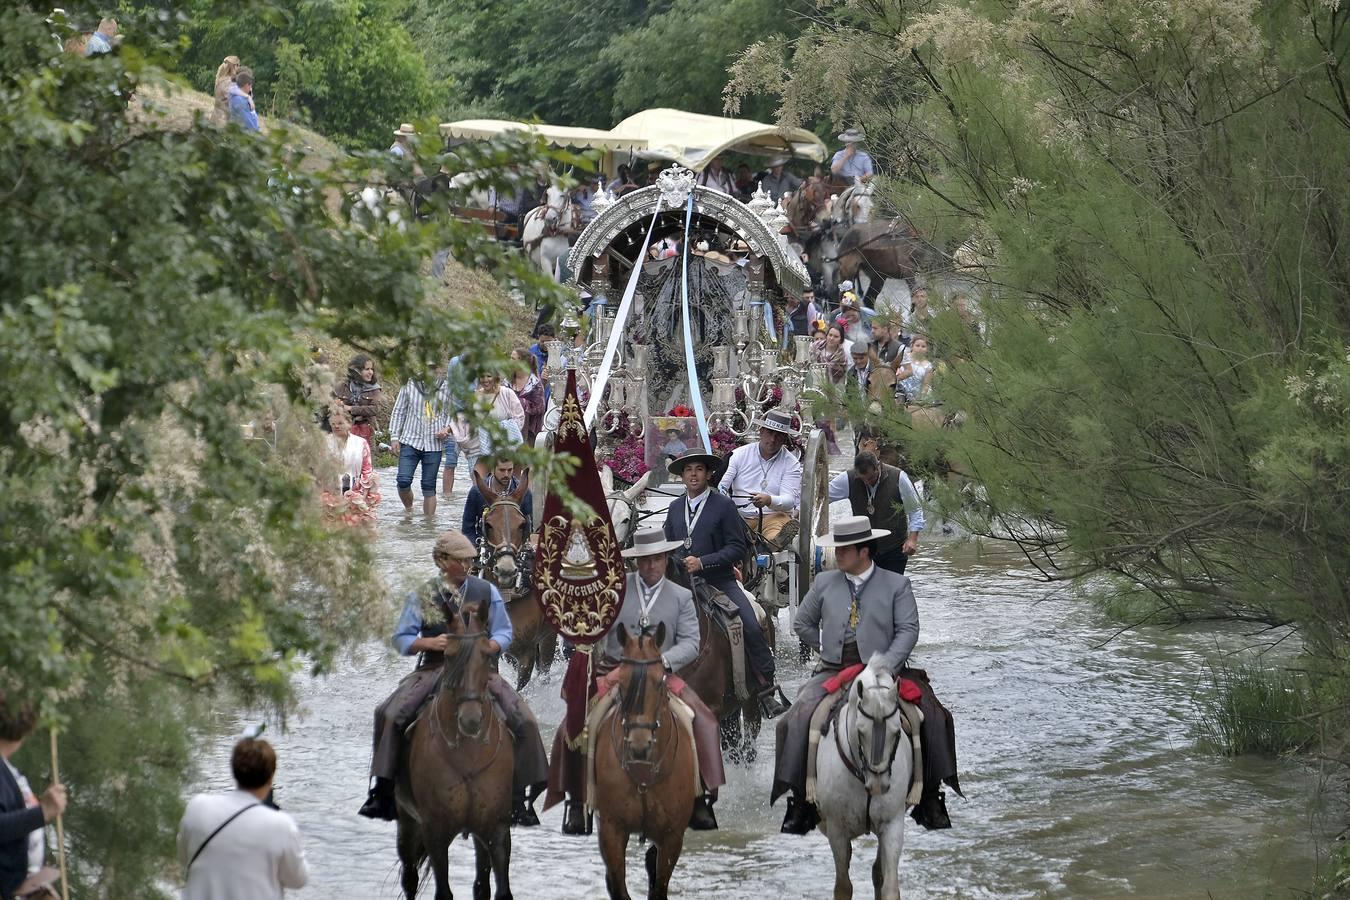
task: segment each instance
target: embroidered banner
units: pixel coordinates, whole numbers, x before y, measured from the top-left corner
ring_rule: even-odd
[[[587,509],[581,516],[567,510],[558,494],[550,492],[545,501],[534,570],[536,594],[546,620],[562,635],[577,644],[592,644],[602,639],[619,615],[624,595],[627,574],[609,515],[608,507],[577,393],[575,370],[569,370],[553,452],[575,456],[579,465],[566,481],[569,489]]]

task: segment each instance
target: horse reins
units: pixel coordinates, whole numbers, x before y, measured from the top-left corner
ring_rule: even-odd
[[[851,740],[845,745],[840,736],[844,729],[836,722],[835,733],[836,748],[848,772],[863,785],[867,774],[882,776],[890,773],[901,742],[900,738],[904,733],[903,726],[899,731],[886,761],[885,768],[876,768],[865,749],[860,744],[858,749],[861,760],[861,768],[852,758],[853,745]],[[873,744],[878,758],[885,753],[884,744],[885,736],[884,725],[893,717],[902,713],[900,703],[897,698],[894,708],[885,716],[879,719],[861,710],[861,704],[849,704],[855,713],[872,723]],[[866,791],[866,823],[869,831],[873,831],[870,809],[873,797],[870,791]],[[863,690],[891,692],[882,685],[874,685]],[[880,733],[883,745],[876,747],[879,727],[883,729]]]
[[[488,540],[484,532],[482,539],[484,553],[480,554],[479,571],[486,573],[495,569],[496,564],[503,556],[509,556],[516,564],[516,578],[512,590],[513,594],[524,588],[525,568],[521,563],[520,545],[511,542],[495,544]],[[493,502],[483,514],[482,518],[485,526],[490,523],[490,516],[499,508],[502,512],[502,532],[507,531],[505,513],[508,508],[515,508],[524,517],[523,509],[516,501],[499,499]]]

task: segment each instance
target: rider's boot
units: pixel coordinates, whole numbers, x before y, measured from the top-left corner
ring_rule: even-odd
[[[762,716],[767,719],[772,719],[790,710],[790,704],[780,688],[775,684],[771,684],[758,693],[757,702]]]
[[[912,816],[916,822],[928,830],[936,830],[952,828],[951,823],[946,807],[944,793],[940,788],[926,789],[920,802],[912,812]]]
[[[561,832],[566,835],[590,835],[592,831],[592,817],[585,812],[582,802],[575,800],[567,800],[564,805],[564,816]]]
[[[397,812],[394,791],[394,784],[392,780],[383,778],[376,778],[375,783],[371,788],[367,799],[360,809],[358,814],[365,817],[379,820],[392,821],[397,820]]]
[[[523,790],[518,792],[513,796],[513,800],[510,825],[514,826],[529,827],[539,826],[540,822],[531,802]]]
[[[718,825],[713,810],[713,802],[709,794],[701,794],[695,800],[688,827],[692,830],[704,831],[709,830],[718,830]]]
[[[819,824],[820,818],[815,805],[795,796],[788,796],[786,814],[780,830],[784,833],[799,835],[806,835]]]

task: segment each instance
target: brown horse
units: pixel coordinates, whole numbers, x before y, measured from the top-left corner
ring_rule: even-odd
[[[653,842],[646,855],[649,900],[665,900],[673,871],[678,861],[697,792],[694,780],[694,746],[671,710],[660,652],[666,626],[661,622],[653,633],[648,629],[631,635],[622,623],[617,626],[623,653],[615,682],[619,701],[597,728],[595,751],[596,811],[600,822],[599,845],[606,868],[606,882],[611,900],[631,900],[626,883],[626,848],[633,833]]]
[[[840,240],[837,259],[839,266],[838,278],[857,281],[858,274],[865,266],[872,279],[866,298],[869,304],[881,290],[887,278],[902,278],[913,290],[917,273],[949,270],[953,266],[949,256],[928,241],[906,220],[899,218],[892,220],[878,220],[856,225],[848,230]]]
[[[513,641],[506,653],[517,666],[517,692],[522,691],[529,682],[537,663],[542,672],[550,669],[556,655],[557,634],[547,623],[536,600],[532,579],[533,549],[528,545],[529,527],[520,504],[530,485],[529,470],[524,472],[515,491],[504,496],[494,491],[475,468],[473,478],[486,503],[481,529],[483,546],[476,564],[481,576],[498,587],[503,596],[513,629]]]
[[[735,761],[753,761],[755,756],[754,741],[760,731],[762,716],[754,695],[742,701],[736,697],[731,662],[732,647],[727,634],[713,622],[703,600],[698,598],[695,603],[698,614],[700,637],[699,655],[678,673],[703,701],[721,724],[722,748]],[[673,559],[667,575],[674,582],[692,590],[689,577],[683,566]],[[774,647],[776,642],[774,620],[771,615],[766,617],[765,635],[770,647]],[[706,585],[700,585],[699,591],[713,590]],[[747,668],[747,681],[751,677]]]
[[[416,900],[420,864],[429,857],[436,885],[436,900],[451,900],[448,871],[449,844],[463,831],[475,839],[476,871],[473,893],[475,900],[486,900],[490,892],[489,873],[495,874],[498,900],[509,900],[510,826],[514,753],[510,732],[491,704],[486,684],[492,671],[487,609],[483,604],[469,604],[447,622],[449,643],[436,694],[410,729],[396,790],[398,813],[398,848],[402,869],[402,884],[407,900]]]

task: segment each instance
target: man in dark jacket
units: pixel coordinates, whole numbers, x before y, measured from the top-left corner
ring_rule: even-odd
[[[0,898],[7,900],[14,896],[30,873],[30,837],[63,813],[67,802],[65,787],[59,783],[52,784],[35,800],[26,780],[9,762],[35,727],[37,719],[36,710],[29,701],[19,700],[0,689],[0,756],[3,760],[0,770]],[[40,840],[36,847],[35,862],[40,864],[43,853]]]
[[[716,456],[695,451],[683,455],[669,462],[668,471],[683,481],[686,492],[668,506],[664,530],[668,539],[683,542],[674,555],[692,579],[696,575],[712,587],[722,592],[736,604],[743,629],[746,657],[758,681],[755,688],[763,714],[770,718],[779,715],[789,707],[776,685],[774,656],[748,598],[735,577],[733,567],[745,559],[748,549],[747,531],[734,500],[710,487],[711,476],[721,467],[721,460]]]

